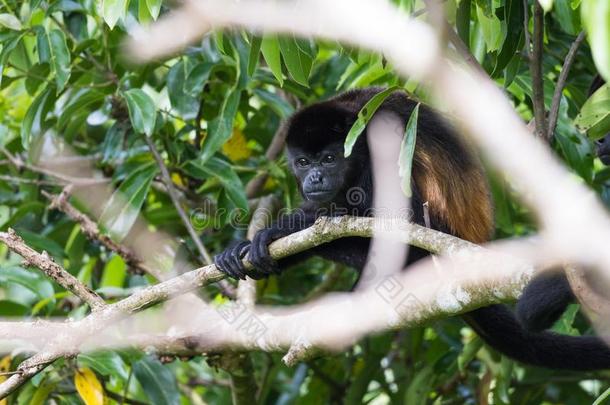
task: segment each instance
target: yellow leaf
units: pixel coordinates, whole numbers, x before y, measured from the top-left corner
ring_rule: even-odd
[[[105,402],[105,395],[101,384],[92,370],[88,368],[77,369],[74,378],[74,383],[78,393],[86,405],[103,405]]]
[[[247,141],[242,131],[238,129],[235,129],[231,137],[223,146],[222,149],[223,153],[233,161],[238,161],[246,159],[251,156],[251,150],[247,146]]]
[[[275,180],[270,177],[268,177],[264,184],[263,189],[265,191],[269,191],[275,188],[277,184],[277,183]]]
[[[172,173],[171,176],[172,182],[179,186],[184,187],[185,187],[185,185],[181,177],[178,173]]]
[[[5,373],[10,371],[11,361],[12,360],[10,355],[8,355],[0,359],[0,373]],[[0,405],[7,405],[8,403],[6,398],[1,400],[0,401]],[[0,375],[0,383],[4,382],[7,378],[6,376],[2,375]]]

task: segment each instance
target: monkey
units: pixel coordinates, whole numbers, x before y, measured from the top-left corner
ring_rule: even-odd
[[[524,290],[516,305],[516,314],[519,321],[524,328],[531,331],[540,331],[550,328],[553,324],[565,311],[568,305],[576,300],[563,269],[552,269],[533,279]],[[604,165],[610,165],[610,132],[595,141],[595,151],[597,156]],[[588,92],[588,97],[605,84],[604,79],[598,74],[593,79]]]
[[[342,263],[361,271],[366,261],[370,239],[361,237],[341,238],[276,261],[270,257],[268,245],[275,240],[311,226],[319,215],[340,215],[347,210],[350,215],[370,216],[373,191],[373,179],[366,127],[356,142],[351,155],[346,158],[342,152],[346,137],[362,108],[382,88],[373,87],[352,90],[303,108],[292,115],[281,128],[286,137],[286,156],[304,202],[295,213],[283,215],[269,227],[258,232],[251,241],[240,241],[214,257],[214,262],[219,270],[236,279],[260,279],[276,274],[312,255]],[[493,206],[485,173],[474,151],[459,136],[441,114],[422,104],[419,109],[416,142],[412,165],[412,221],[425,226],[423,203],[428,202],[429,227],[477,243],[489,242],[494,232]],[[596,336],[568,336],[546,331],[532,332],[522,327],[512,310],[505,305],[495,304],[466,313],[463,318],[485,342],[507,356],[526,364],[551,368],[583,370],[610,368],[610,349]],[[386,98],[376,112],[392,113],[405,125],[417,103],[401,91],[395,91]],[[415,247],[410,247],[406,266],[425,257],[430,253]],[[364,191],[364,198],[353,202],[346,196],[354,186]],[[246,272],[241,259],[246,256],[255,269]]]

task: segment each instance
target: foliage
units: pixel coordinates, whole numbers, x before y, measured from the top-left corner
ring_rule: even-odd
[[[424,87],[398,76],[382,56],[329,42],[266,34],[261,37],[241,31],[213,32],[175,57],[143,66],[130,65],[122,53],[121,40],[139,24],[147,25],[169,10],[160,0],[27,0],[0,1],[0,147],[5,159],[0,162],[0,231],[13,227],[34,249],[47,251],[57,262],[110,301],[129,294],[133,287],[154,283],[152,278],[131,273],[123,259],[86,238],[79,226],[49,206],[41,191],[60,192],[60,181],[35,169],[39,158],[46,150],[71,150],[92,162],[110,181],[116,192],[101,208],[100,226],[118,242],[128,237],[136,218],[141,215],[152,227],[185,239],[187,252],[196,263],[196,251],[164,187],[159,187],[159,171],[144,139],[149,136],[160,151],[206,248],[217,253],[245,232],[228,213],[249,210],[245,185],[262,171],[270,174],[261,194],[276,193],[288,208],[297,205],[298,193],[282,158],[272,162],[264,155],[280,122],[297,107],[351,88],[373,85],[402,87],[423,103],[429,98]],[[366,338],[345,353],[321,356],[292,369],[282,365],[281,354],[250,353],[262,403],[406,403],[410,404],[489,403],[592,403],[607,385],[603,374],[579,374],[523,367],[499,355],[483,344],[459,319],[447,319],[416,329],[396,331]],[[577,127],[597,138],[610,130],[607,86],[588,100],[587,90],[597,70],[608,79],[610,46],[608,1],[604,0],[546,0],[543,66],[546,109],[550,109],[552,93],[569,47],[584,26],[590,31],[589,43],[581,45],[562,95],[557,130],[551,146],[572,172],[610,204],[610,170],[593,157],[592,143]],[[51,398],[57,403],[122,403],[122,398],[153,404],[196,402],[230,403],[229,375],[210,358],[199,356],[163,364],[154,353],[146,355],[133,349],[85,354],[57,361],[11,396],[11,403],[43,403]],[[523,29],[522,0],[447,0],[447,18],[481,66],[505,92],[524,121],[532,120],[532,84]],[[19,259],[0,246],[0,316],[82,317],[88,310],[39,273],[19,266]],[[312,259],[291,272],[259,283],[259,301],[266,304],[283,305],[303,302],[328,273],[340,271],[321,259]],[[501,175],[490,176],[496,205],[497,238],[535,233],[535,224]],[[572,310],[559,322],[564,332],[587,333],[586,322]],[[411,125],[403,149],[402,175],[409,172],[415,131]],[[347,269],[327,283],[332,290],[348,290],[355,276]],[[0,371],[13,370],[24,357],[19,353],[1,353]],[[395,0],[402,13],[423,10],[421,0]],[[359,118],[351,134],[356,138],[376,106]],[[212,286],[201,293],[218,299],[218,289]],[[13,156],[19,156],[28,166],[15,167]]]

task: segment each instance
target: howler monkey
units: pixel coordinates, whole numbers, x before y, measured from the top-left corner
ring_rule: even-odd
[[[352,215],[365,216],[370,214],[373,185],[370,156],[365,132],[359,137],[350,156],[346,159],[342,152],[346,136],[362,107],[382,89],[369,88],[349,91],[326,101],[316,103],[297,112],[284,124],[289,165],[297,180],[304,202],[296,213],[283,216],[269,228],[259,231],[252,240],[239,243],[213,258],[217,267],[231,277],[243,279],[246,275],[256,279],[277,273],[313,254],[354,267],[361,271],[366,260],[370,239],[357,237],[338,239],[276,262],[269,256],[268,245],[272,241],[311,226],[319,213],[348,212]],[[430,227],[476,243],[489,241],[494,229],[492,204],[485,175],[476,157],[440,115],[425,106],[420,107],[416,143],[412,169],[412,206],[414,222],[424,225],[423,203],[428,202]],[[486,342],[503,353],[525,363],[546,367],[582,370],[610,368],[610,351],[602,341],[595,337],[576,337],[560,335],[549,332],[529,332],[521,326],[510,309],[502,305],[493,305],[467,313],[464,318]],[[395,114],[405,125],[416,104],[403,93],[398,91],[391,94],[377,110]],[[426,256],[427,252],[414,247],[409,250],[408,263]],[[355,187],[364,191],[364,198],[351,202],[348,191]],[[240,260],[246,254],[255,268],[247,273]]]

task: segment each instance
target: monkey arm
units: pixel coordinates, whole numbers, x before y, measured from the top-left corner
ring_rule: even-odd
[[[278,262],[271,258],[268,246],[273,241],[309,227],[316,221],[316,211],[307,205],[304,205],[293,213],[281,216],[278,221],[268,228],[263,229],[256,233],[252,241],[241,241],[234,244],[221,253],[214,257],[215,266],[230,277],[243,280],[247,276],[256,279],[261,279],[273,274],[278,274],[285,268],[304,259],[312,253],[304,252],[282,260]],[[242,260],[248,254],[248,261],[254,266],[253,270],[247,271],[244,266]]]

